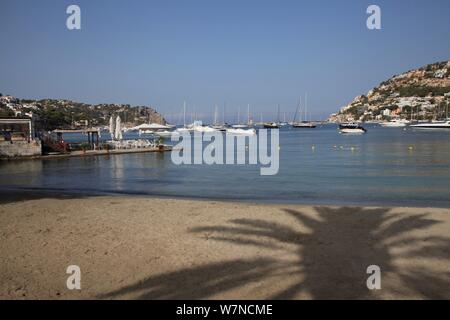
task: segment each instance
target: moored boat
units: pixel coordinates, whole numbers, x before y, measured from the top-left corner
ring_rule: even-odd
[[[163,138],[167,137],[171,137],[173,135],[179,135],[180,133],[176,131],[161,130],[159,131],[154,132],[154,134],[160,137],[164,137]]]
[[[415,124],[410,126],[411,128],[416,129],[450,129],[450,120],[446,120],[446,121],[435,122],[421,123]]]
[[[339,132],[343,134],[363,134],[367,132],[367,130],[363,127],[357,123],[343,123],[339,125]]]
[[[274,122],[266,122],[268,123],[264,123],[263,126],[266,129],[279,129],[280,127],[278,123]]]
[[[254,129],[242,129],[238,128],[238,129],[233,128],[231,129],[227,129],[226,132],[227,134],[232,135],[240,135],[251,136],[256,135],[256,130]]]
[[[293,128],[297,128],[301,129],[304,128],[309,129],[316,128],[316,126],[315,124],[311,122],[308,122],[304,121],[306,122],[293,123],[292,126]]]
[[[410,121],[403,119],[395,119],[388,122],[384,122],[380,123],[380,126],[385,127],[391,127],[389,128],[398,127],[406,127],[409,123],[410,125]]]

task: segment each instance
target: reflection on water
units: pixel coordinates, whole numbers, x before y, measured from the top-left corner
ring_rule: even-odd
[[[348,136],[338,134],[335,126],[326,126],[311,130],[284,129],[280,134],[280,170],[277,176],[260,176],[259,165],[174,166],[171,161],[170,153],[151,153],[36,161],[0,162],[0,188],[30,188],[59,189],[77,191],[118,193],[152,194],[158,195],[284,202],[343,204],[397,204],[401,205],[450,206],[450,132],[443,131],[439,132],[418,131],[390,128],[368,127],[369,131],[366,135]]]

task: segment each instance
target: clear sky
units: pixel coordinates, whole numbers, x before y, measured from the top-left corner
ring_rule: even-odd
[[[281,104],[281,111],[293,113],[299,96],[308,91],[309,108],[313,118],[324,118],[352,100],[356,95],[365,93],[380,82],[396,74],[430,63],[450,59],[450,0],[374,0],[316,1],[252,0],[46,0],[0,0],[0,92],[23,98],[62,98],[91,103],[111,102],[154,106],[170,119],[182,111],[183,100],[187,101],[189,113],[194,109],[205,121],[213,115],[215,103],[221,106],[226,102],[229,121],[235,120],[239,104],[243,114],[248,102],[256,119],[263,112],[266,121],[275,117],[277,104]],[[81,7],[82,22],[80,31],[69,31],[66,27],[66,7],[74,3]],[[366,26],[366,9],[371,4],[380,5],[382,15],[382,30],[368,30]]]

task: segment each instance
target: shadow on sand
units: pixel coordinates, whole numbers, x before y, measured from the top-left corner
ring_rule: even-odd
[[[395,279],[395,286],[387,284],[388,296],[398,298],[414,296],[433,299],[450,298],[450,272],[448,268],[450,255],[450,238],[442,237],[418,237],[414,232],[436,225],[439,221],[428,219],[426,214],[408,216],[390,213],[390,208],[376,208],[370,209],[358,207],[343,208],[316,207],[314,216],[297,210],[284,209],[282,213],[294,219],[298,225],[263,219],[235,219],[222,226],[208,226],[191,229],[194,234],[208,235],[209,240],[222,241],[238,246],[252,246],[263,252],[266,258],[252,259],[245,258],[184,269],[173,272],[152,276],[137,283],[103,295],[99,298],[119,298],[127,293],[141,299],[203,299],[234,289],[239,289],[257,282],[264,284],[265,280],[273,278],[285,279],[294,276],[287,286],[274,292],[268,288],[267,298],[280,299],[294,299],[305,295],[315,299],[370,299],[377,298],[376,293],[367,289],[366,285],[367,275],[366,270],[369,265],[375,264],[380,266],[383,275],[390,275],[390,279]],[[443,273],[432,272],[419,263],[422,259],[432,259],[448,269]],[[282,256],[287,247],[295,249],[295,261],[289,261],[273,258]],[[401,268],[393,260],[404,259],[410,262]],[[402,249],[393,254],[391,248]],[[285,255],[293,253],[290,249]]]

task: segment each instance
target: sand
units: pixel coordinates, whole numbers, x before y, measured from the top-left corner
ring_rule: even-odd
[[[0,299],[7,299],[443,299],[450,299],[450,209],[430,208],[344,207],[289,205],[263,205],[243,203],[113,196],[87,197],[76,195],[22,194],[3,192],[0,196]],[[381,290],[369,290],[366,284],[367,268],[372,264],[381,268]],[[68,265],[78,265],[81,270],[81,290],[69,290],[66,285]]]

